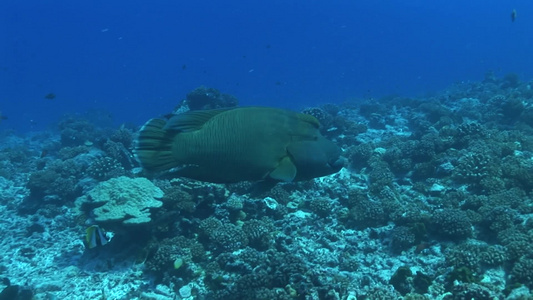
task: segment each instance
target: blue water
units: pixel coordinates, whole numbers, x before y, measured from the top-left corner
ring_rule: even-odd
[[[326,102],[340,102],[357,98],[378,97],[394,93],[409,96],[421,96],[462,81],[480,80],[489,69],[501,76],[509,72],[516,72],[523,81],[533,78],[533,3],[529,1],[426,1],[302,1],[72,1],[25,1],[3,0],[0,4],[0,111],[10,119],[0,122],[0,130],[12,128],[21,131],[49,126],[66,112],[82,113],[90,109],[102,109],[110,112],[115,123],[130,122],[140,124],[148,118],[169,112],[188,92],[201,85],[217,88],[222,92],[236,95],[242,105],[268,105],[297,109]],[[510,16],[513,9],[517,10],[517,19],[513,23]],[[57,96],[52,100],[43,98],[50,92]]]

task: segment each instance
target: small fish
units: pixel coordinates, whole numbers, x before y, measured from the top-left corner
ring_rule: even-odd
[[[113,236],[111,232],[106,232],[101,228],[97,225],[92,225],[86,229],[86,233],[85,240],[86,246],[90,249],[100,246],[103,246],[110,242]]]
[[[511,21],[513,22],[515,21],[517,16],[517,12],[516,9],[513,9],[511,15]]]
[[[1,111],[0,112],[0,121],[5,120],[9,119],[6,117],[8,116],[3,115]]]
[[[56,95],[53,93],[49,93],[43,98],[50,100],[51,100],[55,99]]]

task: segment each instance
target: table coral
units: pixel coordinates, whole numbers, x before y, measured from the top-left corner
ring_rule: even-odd
[[[76,202],[81,206],[82,210],[87,210],[83,208],[93,207],[92,213],[94,214],[96,222],[120,222],[124,224],[138,224],[147,223],[151,221],[149,209],[161,207],[163,202],[157,200],[164,195],[163,191],[157,187],[146,178],[130,178],[122,176],[123,177],[114,178],[99,184],[94,188],[85,196],[80,197]]]

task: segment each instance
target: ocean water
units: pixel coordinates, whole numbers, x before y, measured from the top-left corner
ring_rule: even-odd
[[[533,4],[528,1],[332,1],[189,1],[19,1],[8,0],[0,2],[0,110],[10,121],[0,123],[0,129],[11,128],[22,131],[47,127],[65,113],[82,113],[90,109],[108,111],[116,123],[130,122],[140,124],[150,117],[169,112],[189,92],[202,84],[236,96],[242,105],[263,105],[299,109],[325,102],[338,103],[349,100],[375,98],[392,94],[419,96],[441,90],[454,83],[481,79],[488,70],[500,75],[513,71],[523,79],[532,78],[533,62],[532,50]],[[513,8],[517,13],[516,22],[510,21]],[[51,100],[44,98],[50,92],[57,96]]]
[[[529,1],[199,1],[42,1],[0,0],[0,288],[0,300],[102,299],[125,300],[343,300],[366,299],[533,299],[533,2]],[[236,97],[241,106],[266,106],[293,110],[255,108],[168,116],[169,111],[186,111],[186,95],[202,85]],[[189,99],[191,110],[203,106]],[[196,125],[209,117],[208,126]]]

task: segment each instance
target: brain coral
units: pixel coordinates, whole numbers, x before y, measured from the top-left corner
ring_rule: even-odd
[[[124,224],[137,224],[146,223],[151,221],[149,208],[156,208],[162,206],[162,202],[156,199],[163,197],[164,193],[150,181],[144,178],[130,178],[122,176],[100,183],[85,196],[79,198],[77,202],[83,206],[94,208],[93,213],[97,222],[121,222]]]

